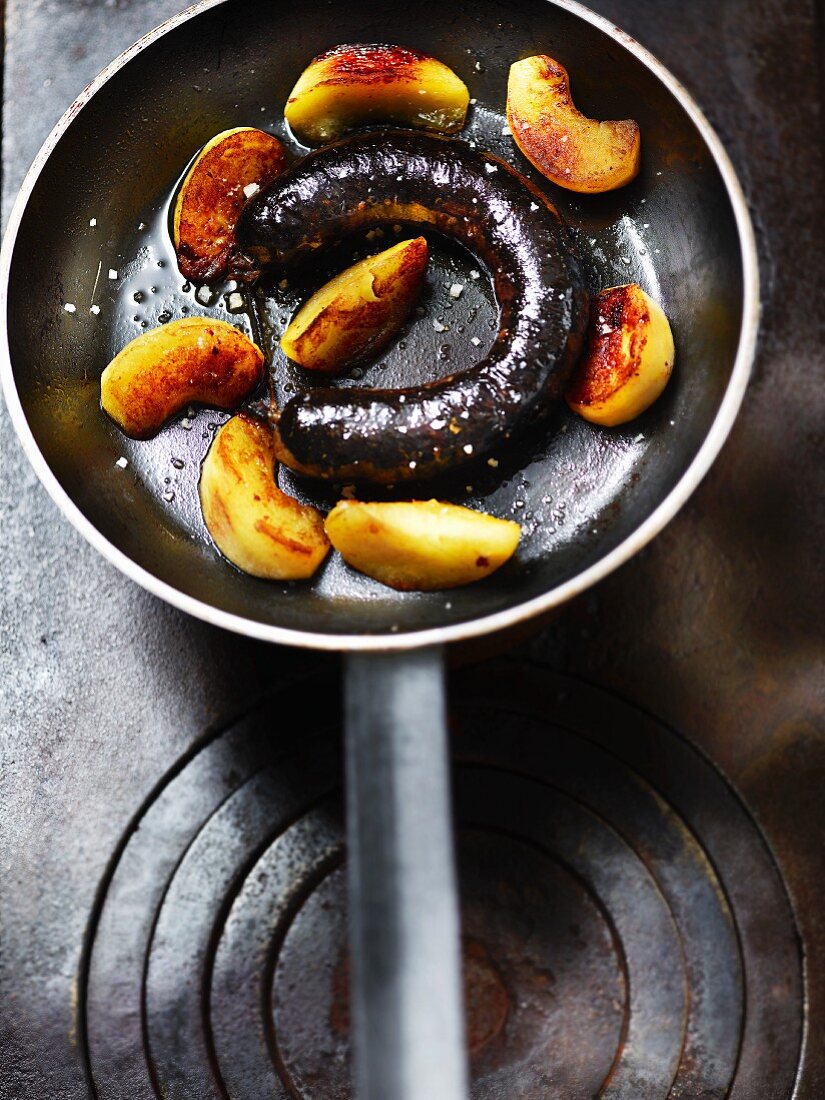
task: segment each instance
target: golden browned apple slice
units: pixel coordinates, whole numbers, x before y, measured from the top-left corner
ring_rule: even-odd
[[[487,576],[503,565],[515,552],[521,533],[519,524],[459,506],[434,500],[403,502],[364,502],[341,500],[326,519],[326,531],[334,547],[351,566],[393,588],[400,590],[433,590],[462,586]]]
[[[220,551],[241,570],[257,577],[274,580],[304,579],[312,576],[326,556],[330,545],[324,530],[324,516],[313,507],[302,504],[279,489],[275,481],[275,464],[270,427],[261,421],[242,414],[227,421],[218,431],[203,463],[200,484],[200,496],[203,515],[208,531]]]
[[[536,55],[513,64],[510,69],[507,100],[507,116],[509,127],[520,150],[539,172],[560,186],[577,192],[594,193],[608,191],[624,186],[638,174],[640,162],[640,134],[638,125],[634,120],[598,121],[587,118],[578,111],[572,102],[568,73],[562,65],[546,55]]]
[[[261,349],[230,323],[201,317],[192,317],[175,321],[141,335],[124,347],[103,371],[101,378],[101,405],[125,433],[136,438],[147,438],[155,434],[169,417],[190,403],[201,403],[223,409],[233,409],[262,381],[264,358]]]
[[[219,278],[225,273],[235,242],[234,231],[239,213],[250,196],[281,174],[286,166],[286,156],[281,142],[272,135],[250,127],[241,127],[221,132],[209,141],[195,161],[179,190],[174,215],[174,243],[181,272],[188,279],[198,282],[207,282]]]
[[[350,129],[364,124],[388,122],[445,133],[453,133],[463,128],[470,95],[465,85],[449,67],[434,58],[400,46],[379,44],[344,44],[314,58],[301,75],[291,92],[285,108],[285,117],[297,139],[308,145],[319,145],[334,140]]]
[[[348,268],[318,290],[301,308],[290,323],[281,340],[281,347],[288,357],[306,369],[318,371],[336,371],[376,353],[383,348],[406,320],[423,286],[428,262],[427,240],[419,238],[404,241],[376,255],[367,258]]]
[[[674,342],[669,322],[661,308],[636,283],[603,290],[591,304],[591,318],[585,355],[576,368],[566,393],[566,400],[573,410],[589,421],[604,426],[615,426],[630,421],[642,413],[660,396],[672,372],[675,355]]]

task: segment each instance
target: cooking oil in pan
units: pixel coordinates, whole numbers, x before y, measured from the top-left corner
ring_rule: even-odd
[[[230,280],[202,287],[185,280],[178,269],[170,231],[170,214],[187,165],[169,191],[139,218],[119,249],[102,258],[94,295],[109,359],[141,333],[186,316],[203,316],[232,323],[263,346],[269,365],[268,385],[256,396],[282,405],[299,391],[318,384],[318,378],[287,361],[278,342],[291,317],[312,291],[347,265],[419,231],[386,227],[383,238],[352,237],[337,245],[308,277],[266,278],[255,288]],[[477,469],[436,487],[437,495],[518,520],[524,533],[519,555],[522,565],[555,551],[572,540],[597,536],[600,521],[592,522],[628,484],[647,443],[638,433],[599,434],[562,408],[545,437],[507,448]],[[417,384],[470,367],[487,353],[497,331],[497,311],[489,275],[468,252],[431,234],[428,276],[423,294],[403,330],[375,360],[351,368],[339,376],[322,376],[321,385],[388,387]],[[151,441],[128,440],[112,426],[112,437],[129,473],[155,492],[167,519],[185,536],[210,544],[201,516],[198,492],[200,467],[216,430],[231,414],[193,406],[184,409]],[[593,287],[604,285],[605,271],[620,250],[633,256],[624,281],[638,268],[653,264],[633,223],[622,235],[615,226],[588,226],[576,207],[565,211]],[[463,138],[516,164],[518,156],[502,115],[476,103]],[[277,473],[281,488],[301,500],[328,509],[341,494],[342,486],[312,483],[282,467]],[[402,491],[363,489],[362,496],[432,496],[432,486],[404,487]],[[341,565],[329,563],[313,583],[321,590],[334,590]],[[365,597],[375,583],[363,578]]]

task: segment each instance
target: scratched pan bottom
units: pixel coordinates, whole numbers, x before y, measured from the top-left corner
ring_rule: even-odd
[[[692,122],[655,76],[594,27],[547,3],[459,4],[423,16],[418,4],[376,9],[360,3],[319,9],[309,26],[301,5],[262,2],[207,9],[132,60],[82,111],[44,169],[21,225],[9,289],[12,362],[25,413],[44,455],[69,495],[101,533],[138,564],[190,596],[263,623],[333,634],[403,632],[473,619],[510,608],[576,576],[630,536],[679,481],[710,429],[730,376],[738,336],[742,282],[734,218],[716,168]],[[634,280],[661,302],[672,322],[677,346],[677,370],[663,398],[645,415],[622,429],[599,430],[559,407],[543,431],[500,452],[495,470],[485,464],[445,483],[410,488],[408,496],[438,495],[521,522],[524,532],[517,559],[484,583],[451,593],[397,594],[347,568],[334,554],[311,583],[271,584],[243,576],[220,557],[203,527],[197,493],[200,465],[222,415],[206,409],[187,410],[150,442],[128,441],[99,411],[99,376],[106,363],[130,338],[169,319],[203,313],[252,329],[246,313],[228,313],[226,285],[212,293],[185,283],[176,266],[168,235],[168,203],[175,184],[192,155],[218,130],[251,123],[280,134],[295,155],[303,151],[284,130],[281,109],[293,81],[312,55],[340,41],[396,41],[438,55],[465,79],[474,101],[463,138],[503,157],[543,186],[568,223],[591,290]],[[636,117],[643,134],[643,169],[638,181],[612,195],[581,197],[559,190],[537,176],[517,150],[502,115],[510,61],[538,50],[549,52],[569,66],[579,107],[597,117]],[[406,329],[378,360],[341,380],[341,384],[396,385],[429,379],[473,365],[493,339],[497,316],[488,278],[470,256],[435,242],[425,297]],[[272,344],[298,303],[294,288],[275,289],[264,310]],[[280,471],[281,484],[300,498],[329,507],[336,493]],[[307,380],[274,354],[274,385],[281,401]],[[448,292],[454,282],[464,288],[456,300]],[[353,241],[353,255],[361,255],[365,242]]]
[[[781,877],[756,825],[723,777],[681,736],[616,697],[581,682],[509,663],[487,666],[483,684],[470,671],[453,685],[451,717],[472,1100],[591,1100],[786,1099],[791,1093],[800,1055],[804,995],[797,931]],[[80,1042],[98,1096],[123,1098],[349,1100],[351,1065],[346,893],[338,766],[337,702],[327,683],[300,688],[306,706],[299,735],[285,728],[273,734],[271,715],[289,702],[275,697],[207,741],[163,781],[143,807],[105,881],[89,929],[89,952],[79,980]]]

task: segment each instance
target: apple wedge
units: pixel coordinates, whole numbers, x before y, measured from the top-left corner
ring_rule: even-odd
[[[459,506],[434,500],[403,502],[362,502],[342,499],[329,514],[326,521],[326,531],[334,547],[352,567],[397,590],[438,590],[466,585],[489,575],[503,565],[515,552],[521,533],[519,524]]]
[[[126,434],[141,439],[153,436],[168,418],[189,404],[196,403],[232,410],[260,383],[263,375],[264,356],[261,349],[230,323],[201,317],[191,317],[172,322],[139,336],[123,348],[104,370],[101,377],[101,403],[104,410]]]
[[[420,237],[401,242],[346,269],[318,290],[301,308],[290,323],[281,340],[281,347],[288,357],[306,369],[326,372],[340,370],[381,350],[404,323],[420,293],[425,279],[428,261],[427,241]]]
[[[275,481],[275,463],[270,429],[263,421],[241,414],[230,419],[219,429],[203,463],[200,482],[200,497],[204,520],[211,537],[222,554],[241,570],[256,577],[273,580],[294,580],[311,577],[326,556],[330,545],[324,530],[323,515],[314,508],[302,504],[279,489]]]
[[[508,125],[521,152],[539,172],[561,187],[582,193],[599,193],[623,187],[638,175],[640,163],[640,132],[637,122],[630,120],[600,122],[587,118],[578,111],[572,102],[568,73],[562,65],[546,55],[535,55],[511,65],[508,84],[507,111]]]
[[[626,423],[644,412],[660,395],[668,382],[674,365],[675,351],[671,327],[662,309],[636,283],[602,290],[591,304],[591,319],[586,352],[576,368],[565,395],[569,407],[590,422],[609,427]]]
[[[387,122],[444,133],[454,133],[463,127],[469,100],[468,88],[449,67],[434,58],[400,46],[380,44],[343,44],[315,57],[303,72],[291,92],[285,108],[286,120],[298,140],[307,145],[321,145],[342,136],[346,131],[360,125]]]
[[[180,187],[174,212],[173,234],[179,267],[185,278],[204,283],[224,276],[233,250],[235,224],[242,208],[251,195],[281,174],[286,166],[285,151],[280,141],[272,135],[250,127],[240,127],[224,131],[210,140],[198,156]]]

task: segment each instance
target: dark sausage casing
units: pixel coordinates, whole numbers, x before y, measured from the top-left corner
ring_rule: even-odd
[[[290,468],[314,477],[390,483],[427,478],[476,460],[542,417],[561,395],[581,346],[587,318],[587,302],[581,275],[562,221],[542,192],[500,159],[453,140],[398,130],[357,134],[308,155],[246,206],[236,228],[239,247],[259,266],[288,267],[312,256],[318,249],[353,232],[396,223],[409,227],[434,229],[464,244],[492,272],[500,313],[498,334],[489,355],[471,368],[425,385],[393,390],[317,388],[291,399],[276,418],[276,454]]]

